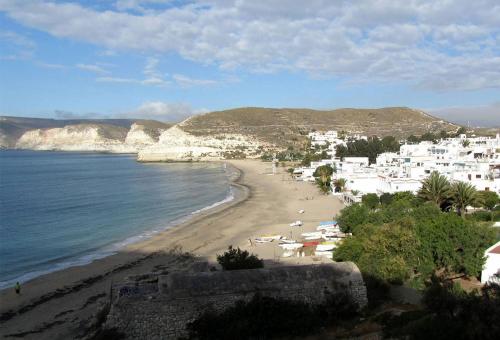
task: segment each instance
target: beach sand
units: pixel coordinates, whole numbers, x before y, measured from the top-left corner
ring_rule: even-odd
[[[187,222],[156,235],[150,239],[129,246],[116,254],[83,266],[73,267],[36,278],[22,285],[21,296],[16,296],[13,288],[0,291],[0,335],[5,338],[16,337],[31,339],[61,339],[74,338],[82,332],[95,312],[98,301],[106,298],[112,283],[121,282],[126,276],[157,271],[187,270],[193,262],[192,258],[179,256],[180,251],[193,253],[196,258],[216,263],[216,255],[224,252],[229,245],[247,250],[272,263],[279,263],[283,252],[276,242],[251,245],[249,240],[267,234],[278,234],[299,240],[301,232],[314,231],[319,221],[332,219],[343,206],[337,198],[321,194],[314,184],[294,181],[286,172],[286,168],[278,168],[278,174],[272,175],[271,164],[255,160],[235,160],[228,163],[241,170],[240,177],[236,176],[239,172],[233,170],[233,177],[238,177],[233,185],[235,197],[233,201],[196,215]],[[298,220],[304,221],[303,227],[289,227],[290,223]],[[306,211],[299,215],[301,209]]]

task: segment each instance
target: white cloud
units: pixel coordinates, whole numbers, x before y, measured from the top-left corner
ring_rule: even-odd
[[[0,55],[0,60],[22,60],[31,59],[33,55],[36,48],[36,43],[32,40],[25,36],[15,32],[11,31],[0,31],[0,42],[2,42],[2,55]]]
[[[0,41],[5,41],[11,43],[15,45],[29,49],[33,49],[36,47],[36,43],[32,40],[18,33],[11,31],[0,31]]]
[[[97,80],[95,81],[100,82],[119,83],[140,83],[140,81],[132,78],[128,78],[112,77],[99,77],[95,79]]]
[[[65,65],[53,63],[49,63],[38,61],[37,61],[34,63],[38,66],[43,68],[54,69],[62,70],[67,68]]]
[[[109,74],[110,72],[101,67],[101,66],[93,64],[83,64],[81,63],[76,65],[77,68],[87,71],[103,75],[104,74]]]
[[[188,103],[171,103],[159,101],[150,101],[144,103],[134,110],[120,115],[122,117],[131,117],[143,119],[149,119],[158,120],[166,122],[179,122],[193,115],[208,112],[206,109],[193,109]]]
[[[166,86],[169,82],[165,80],[162,74],[158,70],[159,59],[155,57],[149,57],[146,62],[143,72],[145,76],[145,79],[141,81],[142,84],[146,85],[161,86]]]
[[[13,19],[56,36],[92,43],[111,50],[134,50],[154,54],[174,52],[187,59],[204,64],[214,64],[223,69],[242,69],[254,72],[275,72],[283,70],[307,73],[314,76],[335,77],[357,81],[404,81],[433,91],[464,90],[500,87],[498,60],[500,53],[500,5],[497,0],[417,0],[400,2],[388,0],[360,0],[355,2],[344,0],[309,0],[306,5],[300,1],[272,0],[265,1],[241,0],[198,0],[179,7],[170,6],[168,1],[154,0],[121,0],[116,2],[115,10],[100,11],[74,3],[18,1],[0,0],[0,7]],[[150,69],[145,68],[145,84],[164,85],[164,75],[153,73],[157,66],[152,57]]]
[[[187,118],[197,114],[207,113],[208,109],[194,109],[189,103],[176,102],[148,101],[133,109],[116,113],[110,113],[106,114],[90,112],[86,113],[77,113],[65,110],[54,110],[54,117],[57,119],[117,119],[121,118],[140,119],[149,119],[172,123],[176,123],[184,120]]]
[[[218,81],[214,80],[206,79],[197,79],[191,78],[187,76],[179,74],[174,74],[172,77],[176,82],[179,86],[186,88],[196,86],[209,86],[218,84]]]

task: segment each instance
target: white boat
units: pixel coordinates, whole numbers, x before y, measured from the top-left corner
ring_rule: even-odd
[[[291,243],[287,244],[280,244],[279,246],[284,249],[289,250],[294,250],[299,249],[303,247],[303,244],[301,243]]]
[[[284,238],[280,240],[280,244],[287,244],[296,243],[296,241],[294,240],[286,239]]]
[[[315,251],[315,256],[319,256],[326,257],[331,259],[333,256],[333,252],[331,251]]]
[[[319,223],[319,227],[320,226],[324,227],[337,226],[337,221],[333,221],[333,220],[331,221],[323,221]]]
[[[337,246],[334,244],[320,244],[316,246],[316,251],[332,251]]]
[[[298,220],[294,222],[293,222],[290,224],[289,225],[290,227],[301,226],[303,225],[303,222],[299,220]]]
[[[340,228],[337,226],[321,226],[321,225],[317,227],[316,230],[321,231],[321,230],[332,231],[340,231]]]
[[[326,241],[340,241],[343,239],[335,235],[328,235],[324,234],[326,235],[322,235],[322,238]]]
[[[255,238],[255,242],[258,243],[268,243],[273,241],[273,239],[263,238]]]
[[[321,238],[322,236],[322,232],[308,232],[300,234],[307,239],[310,239],[310,237],[315,238]]]
[[[300,214],[302,214],[306,211],[302,209],[297,212]]]

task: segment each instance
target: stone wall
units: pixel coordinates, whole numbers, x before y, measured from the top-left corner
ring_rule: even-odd
[[[105,327],[116,327],[128,335],[129,339],[175,339],[186,336],[186,324],[194,320],[203,312],[209,310],[220,312],[233,305],[238,300],[248,301],[258,292],[262,295],[316,304],[323,302],[327,294],[342,292],[348,293],[361,308],[367,304],[366,289],[361,275],[358,269],[352,262],[300,266],[287,266],[249,270],[188,273],[180,272],[159,276],[156,281],[150,277],[146,280],[119,286],[115,291],[115,300]]]

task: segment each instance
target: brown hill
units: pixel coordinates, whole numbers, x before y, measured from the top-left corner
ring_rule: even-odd
[[[324,111],[307,109],[287,109],[259,108],[249,107],[213,112],[193,117],[181,123],[181,127],[188,132],[197,135],[207,135],[219,133],[240,133],[248,135],[253,135],[261,139],[281,146],[303,139],[305,135],[313,129],[318,130],[335,130],[371,136],[376,135],[381,136],[390,135],[401,137],[413,134],[418,135],[428,132],[437,132],[442,130],[451,131],[457,130],[459,126],[434,117],[424,112],[404,107],[395,107],[375,109],[353,109],[349,108]]]

